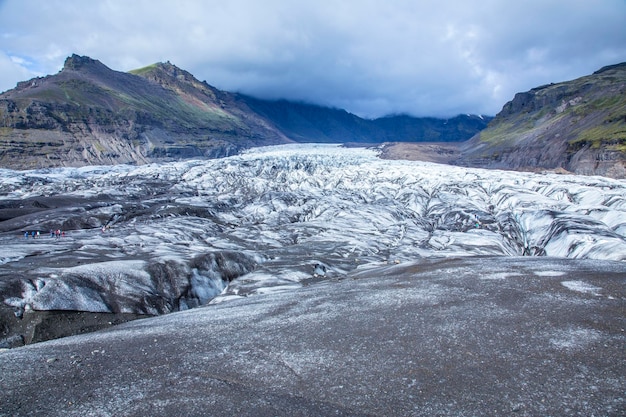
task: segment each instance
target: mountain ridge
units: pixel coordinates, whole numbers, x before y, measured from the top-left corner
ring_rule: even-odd
[[[336,109],[300,102],[293,102],[285,100],[263,100],[244,95],[239,96],[256,112],[272,120],[277,127],[291,139],[300,142],[310,140],[323,143],[354,142],[382,143],[395,141],[402,142],[457,142],[469,139],[476,132],[484,128],[493,117],[478,115],[458,115],[450,118],[416,117],[405,114],[388,115],[374,119],[363,119],[342,109]]]
[[[461,132],[455,132],[454,124],[444,129],[445,121],[419,127],[422,119],[401,117],[381,121],[362,119],[343,110],[283,101],[273,102],[219,90],[170,63],[158,63],[128,72],[115,71],[95,59],[74,54],[66,59],[63,69],[59,73],[18,83],[16,88],[0,94],[0,167],[22,169],[49,167],[128,163],[144,163],[193,157],[218,157],[230,155],[249,147],[297,142],[341,142],[380,143],[392,137],[397,140],[420,141],[434,136],[449,135],[455,140],[467,139],[486,126],[486,121],[464,123],[467,116],[457,116]],[[289,124],[278,116],[277,107],[287,107],[291,118],[301,121]],[[405,123],[403,136],[398,136],[393,120]]]

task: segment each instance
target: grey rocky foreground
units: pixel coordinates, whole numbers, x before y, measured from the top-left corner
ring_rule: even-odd
[[[341,278],[332,278],[297,289],[230,300],[195,309],[122,324],[103,331],[50,341],[0,352],[0,415],[7,416],[63,415],[68,416],[161,416],[184,415],[312,416],[343,415],[420,416],[520,415],[617,416],[626,413],[626,264],[618,262],[545,258],[480,257],[432,260],[358,269]]]

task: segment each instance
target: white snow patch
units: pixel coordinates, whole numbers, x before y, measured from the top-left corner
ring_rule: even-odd
[[[245,297],[233,294],[226,295],[224,294],[220,294],[209,302],[207,305],[217,304],[228,301],[245,298]]]
[[[514,277],[518,277],[520,275],[512,272],[498,272],[496,273],[492,273],[486,274],[481,276],[480,279],[485,280],[503,280]]]
[[[599,292],[602,288],[594,286],[583,281],[577,280],[575,281],[562,281],[561,284],[567,288],[573,291],[595,295],[600,295]]]
[[[298,284],[293,284],[295,285],[283,285],[272,287],[264,287],[255,289],[252,293],[253,294],[272,294],[282,292],[289,291],[297,289],[302,288],[302,286]]]
[[[545,277],[556,277],[566,275],[566,272],[562,271],[552,271],[546,270],[548,271],[534,271],[534,274],[538,276]]]

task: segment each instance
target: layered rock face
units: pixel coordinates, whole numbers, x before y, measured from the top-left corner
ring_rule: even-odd
[[[562,169],[578,174],[607,176],[617,178],[626,178],[626,63],[603,68],[591,75],[567,82],[543,86],[518,94],[509,102],[505,104],[502,110],[488,127],[462,146],[461,156],[456,162],[462,165],[525,170],[550,169]]]

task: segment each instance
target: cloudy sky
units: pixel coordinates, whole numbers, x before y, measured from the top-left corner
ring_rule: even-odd
[[[606,65],[626,61],[626,0],[197,0],[158,1],[151,0],[0,0],[0,92],[15,87],[16,82],[60,71],[66,57],[74,53],[98,59],[113,70],[124,71],[167,60],[217,88],[268,98],[284,98],[343,108],[366,118],[395,113],[406,113],[418,116],[450,116],[462,113],[495,114],[517,92],[551,82],[563,81],[586,75]]]

